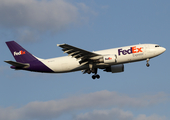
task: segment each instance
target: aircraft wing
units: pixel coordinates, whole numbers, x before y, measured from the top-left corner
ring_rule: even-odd
[[[11,61],[3,61],[14,66],[18,68],[26,68],[30,66],[28,63],[23,63]]]
[[[80,64],[86,62],[97,60],[103,57],[102,55],[87,51],[73,46],[66,44],[58,44],[56,45],[64,49],[61,50],[65,52],[63,53],[67,53],[70,57],[71,55],[72,57],[77,59],[77,60],[81,59],[80,63],[79,61]]]

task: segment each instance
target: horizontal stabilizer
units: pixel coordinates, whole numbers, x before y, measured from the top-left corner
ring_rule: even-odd
[[[30,65],[27,63],[23,63],[11,61],[3,61],[14,66],[17,68],[28,68]]]

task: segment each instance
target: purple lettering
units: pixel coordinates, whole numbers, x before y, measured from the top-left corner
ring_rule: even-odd
[[[124,55],[133,53],[132,52],[132,46],[130,49],[126,50],[118,49],[118,54],[120,57],[121,53]]]
[[[123,50],[122,54],[124,55],[128,54],[126,52],[126,50]]]
[[[124,51],[120,51],[123,49],[118,49],[118,53],[120,57],[120,53]]]
[[[133,53],[132,52],[131,48],[125,51],[129,54]]]

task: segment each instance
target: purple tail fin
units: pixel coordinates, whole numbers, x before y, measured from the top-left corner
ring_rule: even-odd
[[[26,63],[28,63],[32,61],[37,60],[35,57],[22,47],[17,43],[14,41],[10,41],[6,42],[6,43],[12,54],[17,62]]]

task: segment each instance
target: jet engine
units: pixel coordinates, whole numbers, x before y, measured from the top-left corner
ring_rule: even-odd
[[[124,72],[124,65],[122,64],[118,64],[120,65],[113,65],[109,67],[108,67],[103,71],[115,73],[121,72]]]

